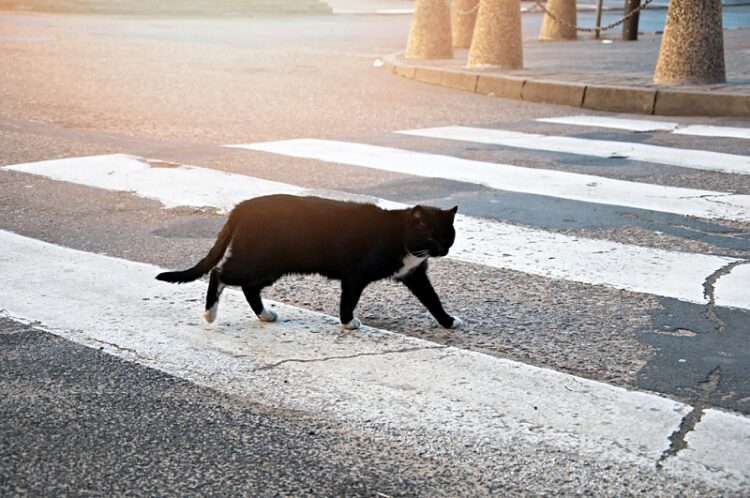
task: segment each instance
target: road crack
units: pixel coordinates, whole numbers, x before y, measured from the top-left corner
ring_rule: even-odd
[[[322,362],[334,360],[347,359],[369,356],[380,356],[392,354],[399,354],[427,350],[445,349],[449,346],[437,345],[436,346],[416,347],[382,351],[378,352],[369,352],[357,353],[348,355],[330,356],[318,358],[311,358],[307,359],[301,358],[292,358],[281,360],[277,362],[256,368],[255,371],[262,371],[272,369],[287,363],[309,363]]]
[[[689,413],[684,416],[678,428],[669,437],[670,447],[664,451],[656,463],[656,468],[662,470],[665,461],[669,458],[674,457],[681,451],[688,447],[688,443],[686,439],[687,435],[693,431],[704,415],[706,409],[709,405],[709,399],[712,393],[716,392],[721,378],[721,369],[718,365],[708,375],[705,381],[701,382],[698,387],[700,394],[699,398],[695,403],[691,405],[692,409]]]
[[[156,358],[145,356],[140,353],[134,349],[118,345],[118,344],[105,341],[98,339],[93,339],[92,337],[92,341],[102,345],[111,347],[118,350],[118,351],[125,352],[131,355],[140,360],[144,360],[152,362],[157,362]]]
[[[717,282],[720,277],[727,275],[737,266],[750,263],[750,260],[735,260],[720,268],[706,278],[703,285],[704,289],[704,296],[708,301],[706,310],[704,314],[707,319],[717,324],[717,327],[720,333],[725,333],[726,323],[719,317],[716,311],[715,288]]]
[[[734,193],[712,193],[708,194],[683,196],[677,197],[677,199],[703,199],[711,201],[717,198],[732,197],[738,195]],[[718,203],[727,204],[719,201],[714,201]]]

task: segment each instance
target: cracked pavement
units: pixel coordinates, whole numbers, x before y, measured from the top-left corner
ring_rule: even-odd
[[[729,274],[735,268],[741,265],[745,265],[750,263],[750,260],[741,260],[739,261],[734,261],[729,263],[715,272],[707,278],[704,284],[704,294],[708,300],[706,316],[717,324],[720,334],[725,332],[726,325],[716,312],[716,305],[715,290],[717,282],[721,277]]]
[[[257,371],[268,370],[275,368],[287,363],[299,363],[322,362],[336,360],[359,358],[367,356],[381,356],[404,353],[410,353],[420,351],[438,349],[444,349],[448,346],[428,346],[424,347],[412,347],[394,350],[390,350],[374,352],[367,352],[338,356],[328,356],[324,357],[307,359],[299,358],[288,358],[269,364],[255,368]]]

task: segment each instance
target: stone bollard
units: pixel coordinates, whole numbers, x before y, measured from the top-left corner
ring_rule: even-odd
[[[453,46],[455,48],[470,48],[480,0],[453,0],[451,11],[451,23]]]
[[[523,67],[523,54],[522,49],[520,0],[481,0],[467,63],[468,67],[496,66],[508,69],[519,69]]]
[[[543,21],[539,36],[539,40],[573,40],[577,39],[577,31],[573,27],[577,25],[577,21],[576,0],[548,0],[546,4],[546,9],[571,26],[562,24],[546,13],[544,14]]]
[[[671,0],[668,10],[667,20],[661,44],[653,82],[663,84],[688,83],[720,83],[726,81],[724,57],[722,14],[721,0]]]
[[[451,0],[416,0],[405,56],[408,59],[430,59],[453,58],[450,7],[446,2]]]

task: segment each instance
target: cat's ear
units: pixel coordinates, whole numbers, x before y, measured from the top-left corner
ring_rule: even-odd
[[[446,211],[451,215],[451,218],[454,218],[456,213],[457,213],[458,207],[459,206],[454,206],[454,207]]]
[[[411,215],[413,219],[420,221],[424,219],[424,209],[422,206],[418,205],[411,209]]]

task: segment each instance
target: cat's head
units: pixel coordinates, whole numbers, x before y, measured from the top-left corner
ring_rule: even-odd
[[[451,209],[445,210],[437,208],[418,205],[408,211],[405,230],[405,246],[410,253],[420,257],[438,257],[447,255],[455,239],[454,220],[458,207],[456,206]]]

